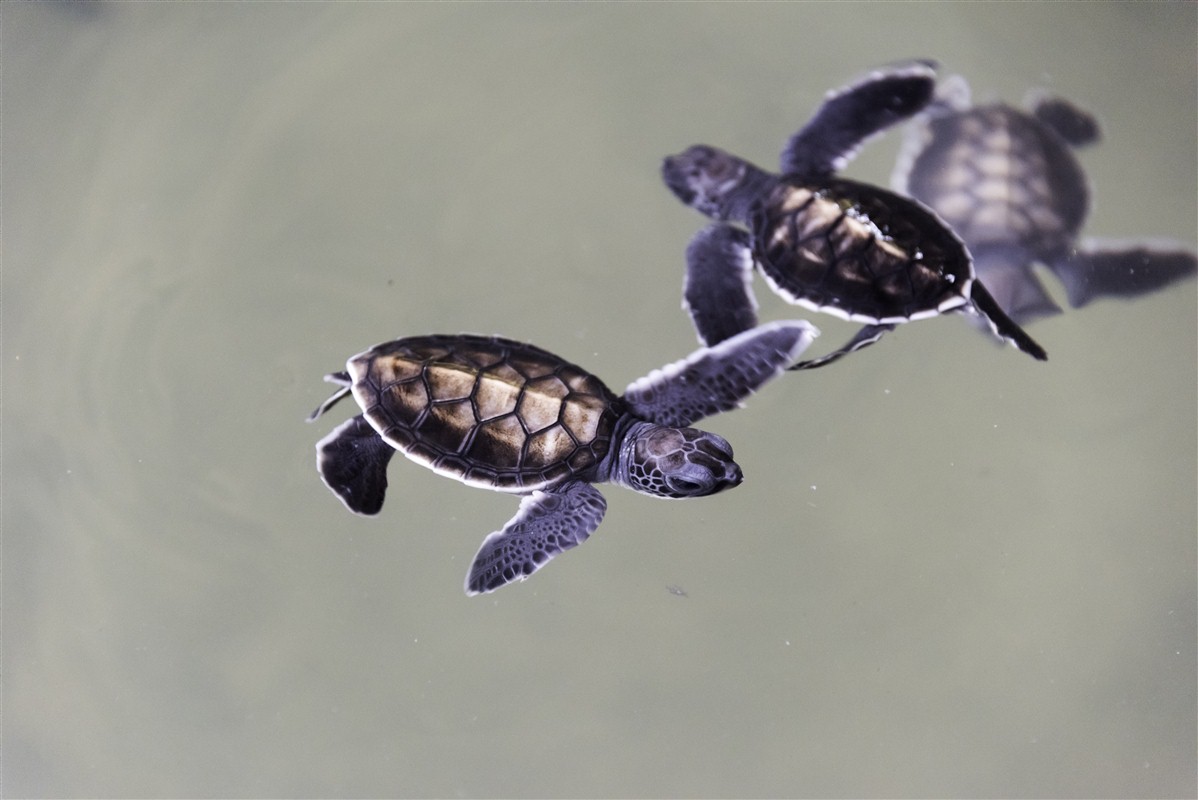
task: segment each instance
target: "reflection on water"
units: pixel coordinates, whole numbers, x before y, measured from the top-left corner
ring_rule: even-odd
[[[659,157],[702,140],[767,164],[825,91],[873,64],[929,53],[970,78],[977,99],[1048,85],[1099,113],[1106,139],[1081,157],[1099,198],[1086,233],[1195,238],[1195,20],[1190,7],[810,4],[621,6],[4,5],[4,786],[11,795],[1194,795],[1196,298],[1192,281],[1135,304],[1104,302],[1032,326],[1052,358],[1045,366],[960,331],[954,317],[904,327],[843,364],[776,384],[709,427],[732,440],[747,483],[714,498],[675,504],[614,492],[602,531],[529,582],[483,599],[463,597],[460,579],[479,538],[510,510],[510,498],[470,490],[404,463],[392,464],[389,507],[374,521],[348,515],[315,476],[313,443],[328,429],[302,424],[345,354],[394,336],[461,329],[539,342],[620,385],[695,347],[679,298],[683,245],[701,223],[658,183]],[[894,135],[870,144],[848,173],[884,184],[898,144]],[[819,316],[828,343],[842,341],[853,327]],[[763,296],[763,318],[791,317],[795,311]]]

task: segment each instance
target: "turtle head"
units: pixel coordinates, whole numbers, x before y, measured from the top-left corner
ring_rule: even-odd
[[[622,446],[614,480],[642,493],[665,498],[682,498],[706,496],[739,485],[743,479],[742,471],[733,458],[732,448],[726,440],[715,434],[691,428],[679,428],[640,423],[629,432]]]
[[[662,178],[670,190],[685,204],[714,219],[745,221],[749,205],[760,196],[772,177],[750,163],[717,148],[704,145],[696,145],[679,154],[666,157],[662,165]]]

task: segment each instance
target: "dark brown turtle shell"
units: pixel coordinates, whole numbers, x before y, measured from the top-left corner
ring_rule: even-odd
[[[777,293],[796,303],[846,319],[876,324],[897,323],[934,316],[968,303],[974,278],[973,264],[963,244],[935,215],[913,201],[880,188],[843,179],[823,178],[811,182],[796,176],[785,176],[750,213],[755,255],[763,273]]]
[[[583,474],[608,455],[617,421],[624,413],[622,401],[594,375],[537,347],[503,338],[470,335],[434,336],[406,338],[379,345],[353,357],[347,364],[354,396],[372,427],[392,446],[415,461],[470,484],[505,491],[528,492]]]

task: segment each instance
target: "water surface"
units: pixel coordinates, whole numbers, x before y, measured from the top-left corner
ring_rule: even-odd
[[[3,4],[3,790],[12,796],[1194,796],[1195,786],[1196,350],[1195,283],[1133,303],[1106,302],[1032,326],[1052,359],[1042,365],[948,317],[912,325],[834,367],[774,383],[740,411],[705,423],[732,441],[748,479],[737,490],[699,501],[668,504],[608,486],[609,512],[596,536],[521,585],[467,599],[461,581],[481,538],[515,513],[514,498],[470,489],[396,459],[388,503],[377,520],[350,516],[315,476],[313,444],[343,416],[302,423],[330,389],[319,378],[368,345],[404,334],[490,331],[535,342],[592,369],[617,389],[696,346],[679,302],[683,245],[704,222],[659,185],[659,158],[700,140],[767,164],[827,91],[876,63],[927,55],[971,79],[976,95],[1017,101],[1033,86],[1055,90],[1098,114],[1106,140],[1080,156],[1096,187],[1088,235],[1196,238],[1196,18],[1193,4],[743,4],[593,5],[50,4]],[[891,135],[870,145],[848,172],[884,184],[899,142]],[[798,315],[758,286],[765,319]],[[828,349],[853,327],[819,315]]]

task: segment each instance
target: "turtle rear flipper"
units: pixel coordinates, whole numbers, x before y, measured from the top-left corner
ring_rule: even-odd
[[[465,583],[466,594],[473,595],[493,591],[515,580],[523,581],[557,555],[584,542],[602,521],[607,503],[600,492],[588,483],[572,481],[548,491],[536,491],[522,499],[518,513],[501,530],[489,534],[484,540],[474,559]]]
[[[1103,297],[1116,297],[1128,299],[1155,291],[1194,274],[1196,270],[1195,253],[1175,243],[1132,245],[1114,242],[1104,243],[1088,240],[1083,248],[1048,265],[1065,287],[1070,305],[1077,308]]]
[[[875,71],[848,87],[829,93],[816,115],[788,141],[781,154],[781,173],[815,177],[829,175],[842,169],[856,154],[865,141],[889,127],[910,117],[922,110],[934,97],[936,75],[933,61],[918,61]]]
[[[323,481],[351,511],[364,515],[375,515],[381,510],[387,486],[386,468],[395,451],[361,415],[357,415],[339,426],[317,443],[318,469]]]
[[[1096,143],[1101,137],[1100,127],[1094,116],[1065,99],[1037,90],[1028,93],[1025,103],[1031,110],[1032,114],[1037,120],[1057,133],[1065,142],[1074,147],[1080,147]]]
[[[1047,361],[1047,352],[1006,314],[980,280],[974,280],[971,289],[972,306],[989,324],[994,333],[1004,339],[1009,341],[1022,351],[1041,361]]]
[[[980,248],[974,252],[975,268],[979,279],[984,280],[985,286],[998,304],[1012,320],[1021,325],[1036,319],[1061,313],[1061,309],[1052,299],[1035,273],[1033,263],[1037,260],[1023,248],[1014,246]]]
[[[895,324],[866,325],[841,348],[818,358],[800,362],[788,368],[790,370],[801,370],[817,368],[830,364],[851,353],[875,343],[886,333],[894,330]]]
[[[324,380],[342,387],[322,403],[306,418],[306,422],[313,422],[351,392],[350,387],[352,382],[348,373],[343,371],[326,375]]]

